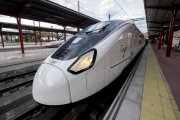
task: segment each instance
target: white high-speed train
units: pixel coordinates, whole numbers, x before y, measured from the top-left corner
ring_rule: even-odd
[[[39,103],[47,105],[61,105],[75,102],[83,99],[94,94],[99,91],[105,87],[118,77],[122,71],[131,61],[141,49],[145,44],[144,37],[134,24],[126,21],[104,21],[90,26],[86,28],[67,41],[66,43],[61,46],[42,63],[34,77],[32,93],[35,100]]]

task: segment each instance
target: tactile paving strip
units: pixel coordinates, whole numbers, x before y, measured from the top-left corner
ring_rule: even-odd
[[[140,120],[180,120],[180,113],[177,108],[176,102],[175,102],[171,92],[159,65],[154,54],[150,45],[148,47],[148,52],[146,68],[145,79],[144,85],[143,98],[141,108],[141,115]]]

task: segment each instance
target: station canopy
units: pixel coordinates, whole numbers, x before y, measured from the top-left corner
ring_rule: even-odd
[[[0,14],[16,17],[20,17],[26,19],[41,21],[54,24],[65,26],[77,27],[83,28],[95,23],[99,22],[100,21],[96,19],[88,16],[76,11],[70,9],[55,3],[47,0],[0,0]]]
[[[65,31],[61,29],[50,28],[39,26],[41,27],[36,26],[26,25],[22,24],[22,29],[25,30],[41,31],[47,32],[51,32],[60,33],[58,32],[62,33]],[[8,28],[17,29],[18,27],[18,25],[13,23],[10,23],[0,22],[0,26],[2,23],[3,27],[4,28]],[[74,34],[78,32],[77,31],[67,30],[66,28],[66,33]]]
[[[149,35],[149,38],[153,38],[159,36],[160,32],[161,25],[163,25],[164,30],[168,30],[170,25],[171,17],[173,14],[174,9],[178,10],[177,11],[177,12],[175,20],[175,26],[174,24],[175,30],[179,30],[180,28],[180,10],[179,12],[180,6],[180,0],[144,0],[145,11],[146,15],[147,27]]]
[[[2,34],[5,35],[18,35],[19,33],[20,32],[8,31],[2,31]],[[35,34],[33,33],[24,32],[21,34],[26,35],[31,35],[31,36]]]

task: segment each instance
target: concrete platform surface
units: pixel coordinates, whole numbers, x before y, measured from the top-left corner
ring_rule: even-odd
[[[0,46],[0,52],[16,51],[22,51],[20,49],[20,45],[17,43],[7,43],[9,44],[5,44],[4,49],[1,44]],[[36,49],[42,49],[46,48],[42,46],[44,45],[48,42],[43,42],[41,47],[40,43],[36,43],[38,44],[36,46],[35,43],[24,43],[24,48],[25,50]]]
[[[142,57],[138,67],[135,73],[133,78],[132,79],[131,83],[128,89],[124,99],[118,113],[116,117],[116,120],[139,120],[141,112],[141,105],[143,94],[144,79],[145,75],[146,63],[147,52],[147,48],[146,47]]]
[[[108,120],[180,120],[180,112],[177,105],[173,95],[162,70],[154,53],[151,45],[148,45],[148,46],[145,50],[141,60],[128,89],[120,107],[114,112],[118,114],[115,114],[111,113],[112,110],[114,105],[111,106],[107,113],[107,114],[104,119],[108,118]],[[109,113],[112,114],[109,118]]]
[[[5,66],[11,64],[16,64],[29,61],[35,60],[44,59],[49,55],[54,52],[57,48],[49,48],[47,49],[41,49],[27,50],[26,49],[25,54],[21,54],[21,51],[16,51],[4,52],[0,52],[0,67],[3,66]]]
[[[144,82],[143,95],[141,107],[141,115],[140,120],[180,120],[180,113],[177,107],[177,105],[172,94],[168,84],[167,84],[165,76],[164,78],[164,74],[161,70],[160,66],[154,53],[150,44],[148,47],[148,52],[146,66],[145,78]]]
[[[157,58],[163,72],[169,86],[171,90],[175,100],[178,106],[178,107],[180,111],[180,52],[178,52],[174,50],[171,51],[171,56],[169,58],[165,57],[166,49],[167,48],[162,47],[159,51],[157,47],[158,46],[152,45],[152,47]]]

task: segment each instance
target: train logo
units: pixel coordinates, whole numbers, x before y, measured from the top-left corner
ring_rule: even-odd
[[[50,60],[50,64],[55,64],[57,62],[54,60]]]

